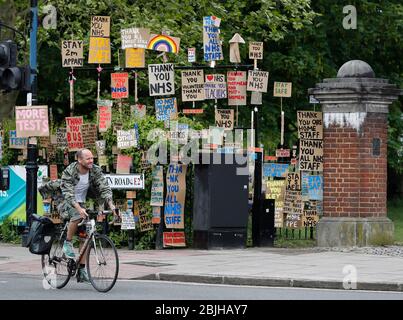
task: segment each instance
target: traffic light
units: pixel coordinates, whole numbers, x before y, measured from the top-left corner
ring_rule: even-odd
[[[10,40],[0,42],[0,89],[8,91],[15,90],[30,91],[30,79],[31,71],[29,66],[17,66],[17,44]]]

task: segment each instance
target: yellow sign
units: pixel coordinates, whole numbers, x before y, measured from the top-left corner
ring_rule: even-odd
[[[89,58],[88,63],[94,63],[98,64],[105,63],[111,63],[111,55],[110,40],[109,38],[91,37],[90,36]]]
[[[145,67],[145,49],[139,48],[129,48],[125,49],[125,64],[126,68],[141,68]]]

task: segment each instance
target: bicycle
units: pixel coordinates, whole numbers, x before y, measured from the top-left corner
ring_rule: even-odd
[[[49,285],[53,288],[61,289],[66,286],[72,276],[76,275],[81,258],[86,254],[86,265],[88,277],[93,287],[100,292],[107,292],[112,289],[116,282],[119,271],[119,260],[116,248],[111,239],[105,235],[97,232],[95,220],[87,218],[82,220],[79,224],[80,227],[85,223],[87,231],[87,236],[79,254],[77,258],[73,259],[66,257],[63,251],[63,244],[67,234],[67,229],[69,221],[66,221],[60,232],[56,232],[49,254],[44,254],[41,258],[42,270],[44,277]],[[102,214],[106,217],[112,211],[103,211]],[[98,213],[87,210],[89,216]],[[110,268],[109,272],[106,268]]]

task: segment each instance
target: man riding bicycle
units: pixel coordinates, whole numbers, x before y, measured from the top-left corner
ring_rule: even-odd
[[[114,211],[115,209],[112,198],[112,192],[110,187],[107,183],[100,167],[93,163],[94,158],[92,152],[87,149],[82,149],[77,152],[77,162],[72,163],[63,171],[60,186],[64,200],[58,205],[58,211],[65,220],[69,219],[69,223],[66,240],[63,246],[63,251],[68,258],[75,258],[73,246],[71,242],[74,235],[77,231],[79,223],[88,216],[84,205],[88,197],[95,198],[101,207],[107,204],[110,210]],[[85,254],[80,261],[78,276],[78,282],[90,282],[85,267]],[[82,246],[82,242],[80,242],[80,251]]]

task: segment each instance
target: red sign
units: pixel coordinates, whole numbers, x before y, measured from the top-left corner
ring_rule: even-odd
[[[276,152],[276,157],[290,157],[290,149],[277,149]]]
[[[113,99],[129,98],[128,77],[128,73],[112,73],[111,76],[111,94]]]
[[[163,232],[163,247],[169,247],[167,246],[178,247],[186,247],[185,234],[184,232]]]
[[[264,157],[264,161],[277,161],[277,157],[275,156],[271,156],[267,155]]]
[[[203,113],[203,109],[183,109],[183,114],[201,114]]]
[[[58,179],[58,170],[57,165],[53,164],[54,165],[50,165],[50,179],[53,181]]]
[[[83,138],[82,137],[81,126],[83,123],[83,117],[81,116],[79,117],[66,117],[66,128],[67,128],[66,132],[68,147],[69,151],[77,151],[80,149],[84,148]]]

